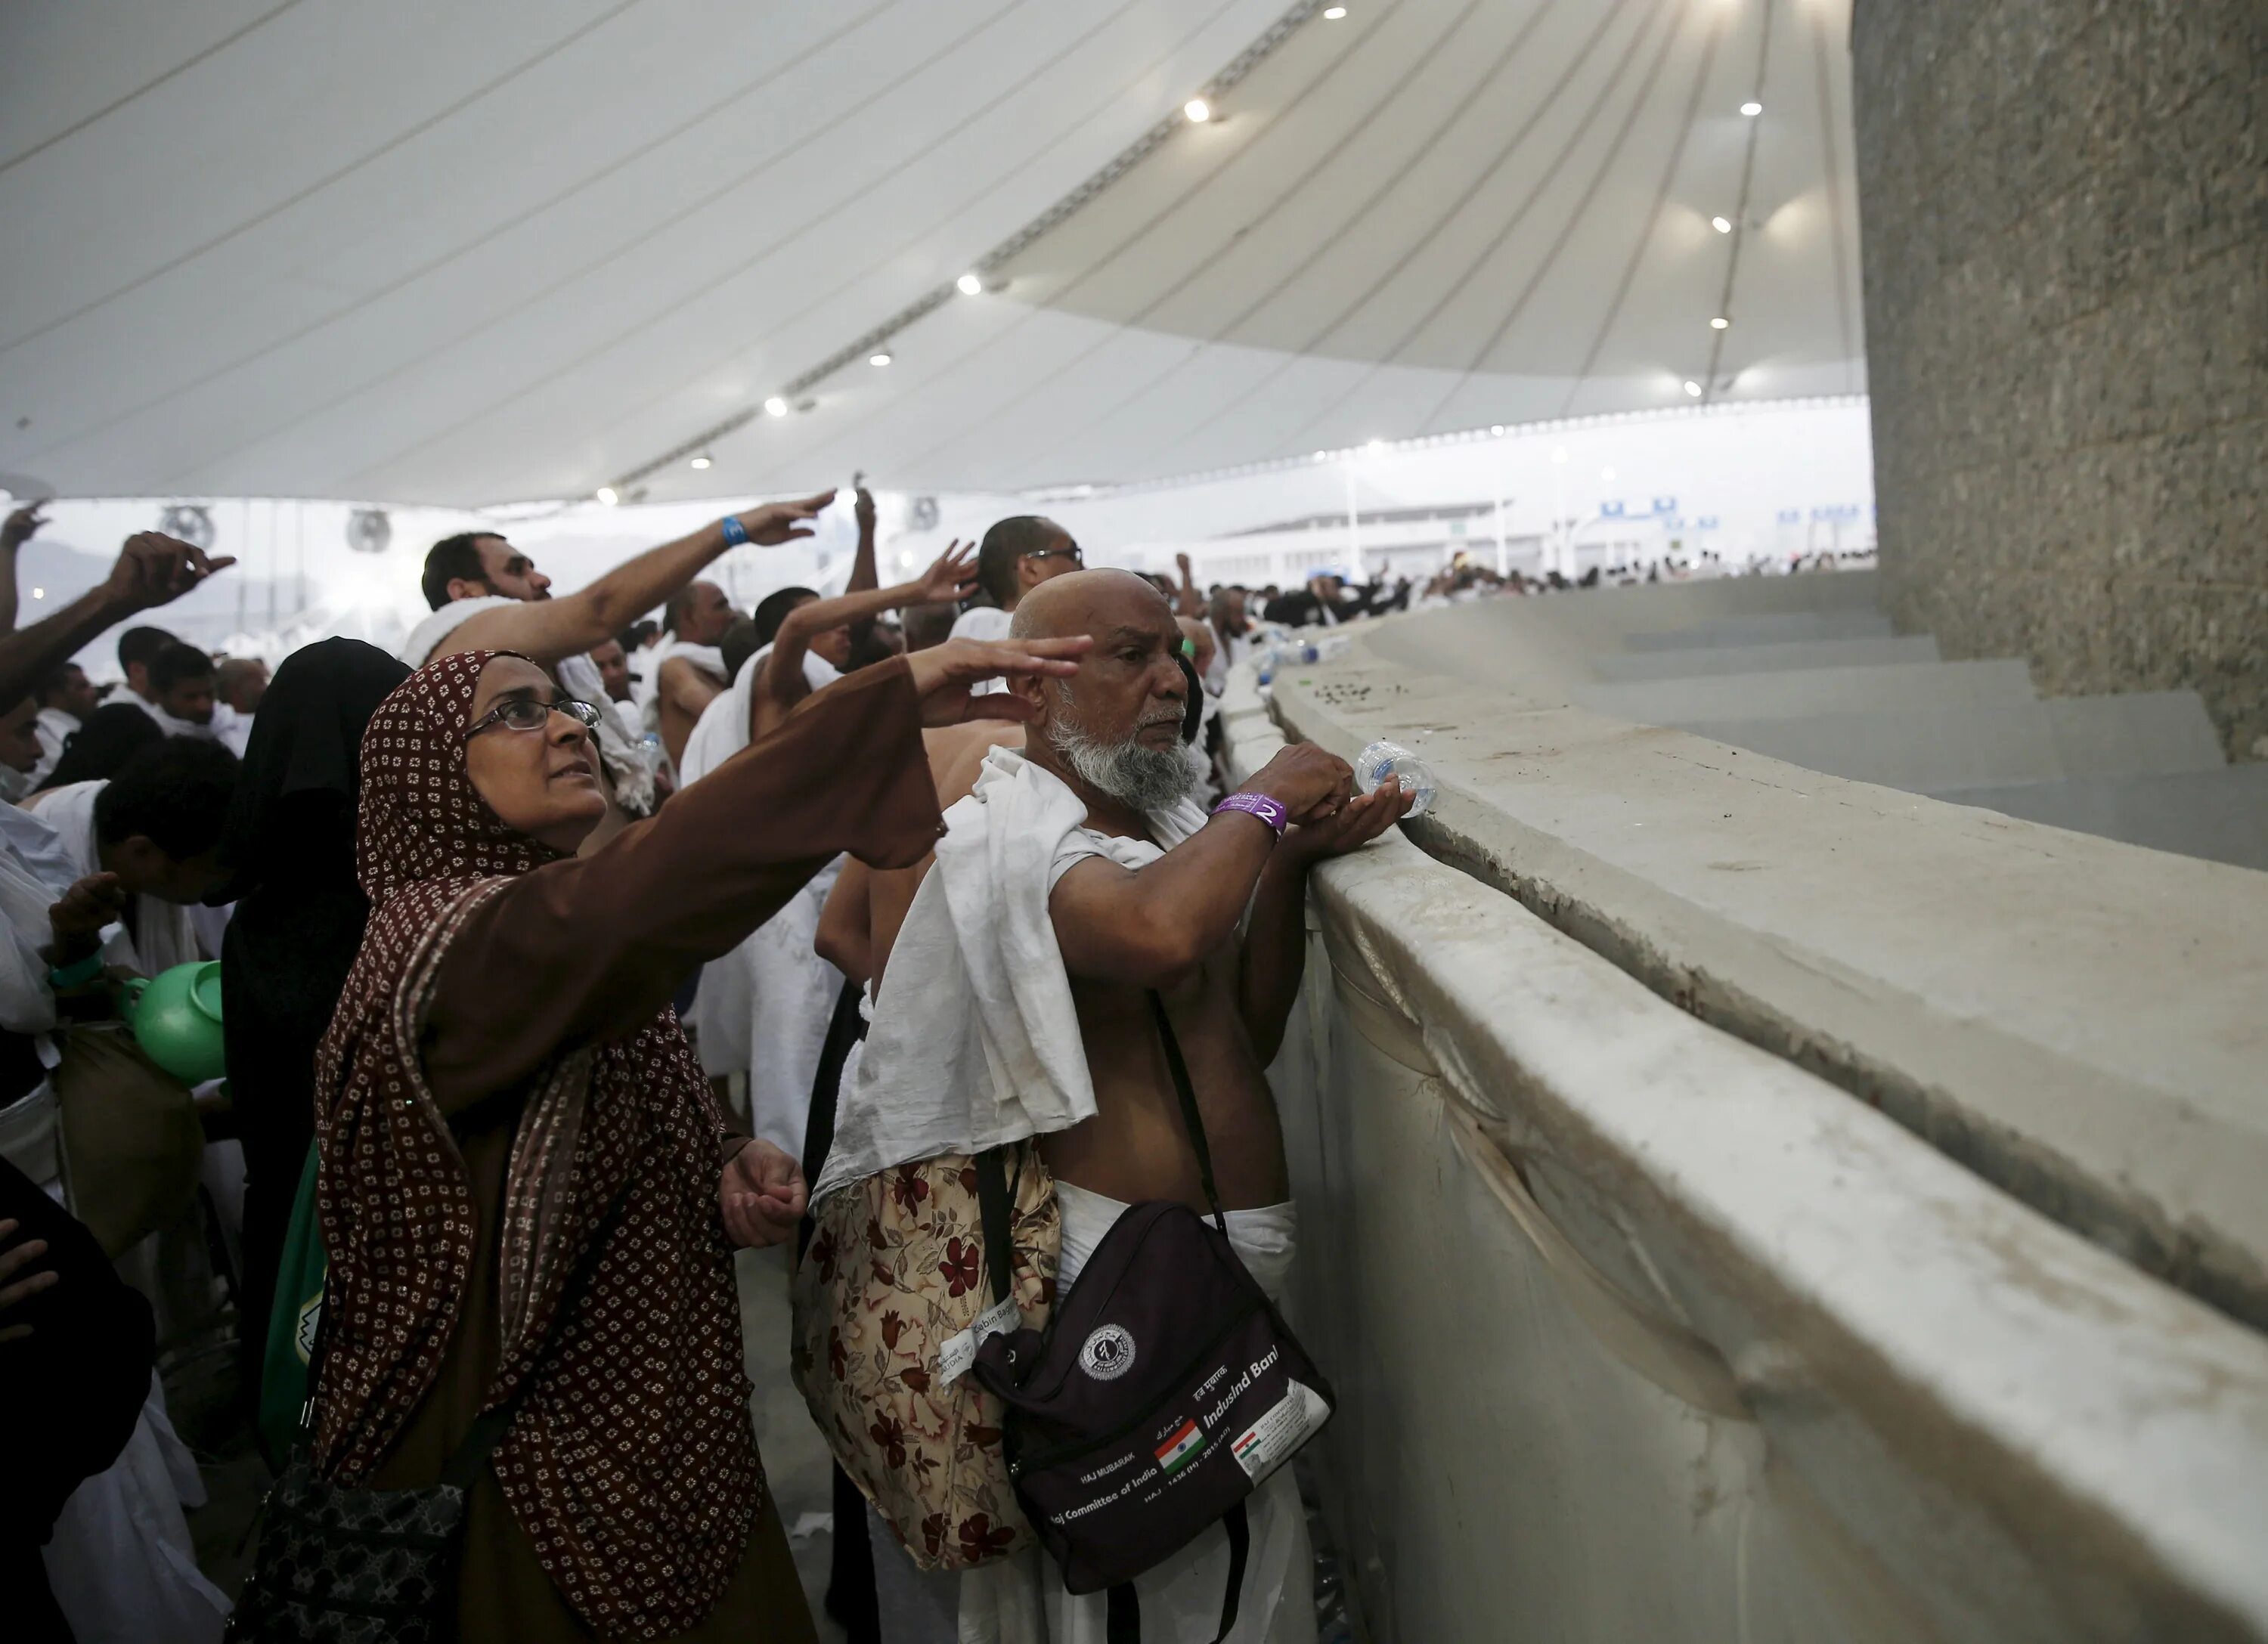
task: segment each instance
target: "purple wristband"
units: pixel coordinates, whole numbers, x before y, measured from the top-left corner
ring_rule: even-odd
[[[1288,823],[1288,813],[1280,803],[1264,795],[1248,791],[1240,791],[1227,796],[1213,808],[1213,815],[1230,811],[1241,811],[1256,817],[1268,824],[1280,839]]]

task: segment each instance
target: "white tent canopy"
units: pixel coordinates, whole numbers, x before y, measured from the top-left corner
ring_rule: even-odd
[[[67,495],[281,495],[473,504],[617,488],[659,502],[825,484],[858,465],[906,489],[990,489],[1148,480],[1491,422],[1863,388],[1844,0],[1348,0],[1344,18],[1281,0],[855,0],[826,6],[742,0],[28,0],[0,10],[0,216],[10,226],[0,307],[0,486]],[[1197,125],[1177,111],[1202,92],[1215,117]]]

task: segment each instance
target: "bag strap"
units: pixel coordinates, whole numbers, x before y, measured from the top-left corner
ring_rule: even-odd
[[[996,1304],[1007,1299],[1011,1288],[1013,1253],[1011,1239],[1011,1195],[1002,1160],[1006,1148],[995,1148],[979,1154],[975,1160],[985,1261]]]
[[[1249,1521],[1246,1504],[1241,1501],[1219,1520],[1228,1538],[1230,1559],[1219,1631],[1213,1644],[1223,1644],[1235,1626],[1241,1605],[1241,1590],[1248,1570],[1250,1545]],[[1138,1594],[1132,1582],[1118,1583],[1107,1589],[1106,1644],[1140,1644],[1141,1628]]]
[[[468,1492],[477,1481],[480,1471],[505,1435],[528,1389],[530,1378],[526,1378],[502,1405],[481,1413],[445,1464],[440,1482]],[[311,1445],[318,1383],[328,1341],[332,1314],[330,1283],[333,1270],[327,1255],[322,1300],[310,1350],[306,1393],[300,1413],[299,1441]],[[610,1210],[577,1265],[553,1314],[554,1324],[567,1316],[593,1273],[607,1241],[620,1220],[622,1206],[619,1201]]]
[[[1219,1231],[1226,1237],[1225,1215],[1217,1193],[1208,1141],[1190,1077],[1163,1000],[1154,989],[1147,996],[1197,1163],[1202,1187]]]

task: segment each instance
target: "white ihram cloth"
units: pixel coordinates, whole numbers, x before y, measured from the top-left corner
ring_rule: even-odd
[[[725,664],[721,649],[712,645],[702,645],[682,641],[673,633],[665,635],[661,642],[649,653],[647,664],[656,683],[656,691],[648,696],[642,709],[644,730],[659,734],[661,727],[661,703],[658,687],[662,667],[672,659],[683,659],[714,679],[721,686],[731,684],[731,675]]]
[[[597,731],[601,760],[618,804],[634,818],[652,815],[657,807],[653,773],[633,729],[623,720],[606,692],[601,676],[588,657],[578,652],[551,664],[551,671],[563,690],[573,699],[590,702],[601,712]],[[491,595],[452,601],[429,614],[414,628],[397,655],[411,669],[420,668],[436,654],[448,654],[443,642],[468,619],[480,613],[525,603],[509,597]]]
[[[1071,1127],[1096,1112],[1094,1094],[1066,973],[1048,909],[1060,854],[1103,855],[1134,868],[1163,855],[1158,846],[1086,831],[1085,804],[1064,782],[1013,749],[996,747],[988,754],[972,793],[946,811],[947,828],[897,936],[863,1053],[842,1090],[835,1141],[814,1198],[895,1164],[950,1152],[972,1152]],[[1204,812],[1186,798],[1149,818],[1152,833],[1169,849],[1204,825]]]
[[[180,718],[129,688],[114,693],[109,701],[128,703],[141,709],[167,736],[183,736],[202,740],[224,740],[223,732],[239,716],[227,705],[216,703],[211,720],[200,722]]]
[[[40,758],[30,774],[29,782],[34,789],[50,774],[60,758],[69,737],[81,728],[82,722],[77,716],[59,708],[41,708],[34,717],[33,732],[40,752]]]
[[[842,975],[814,950],[820,914],[841,870],[838,857],[730,952],[703,967],[689,1018],[704,1071],[712,1075],[742,1071],[747,1075],[750,1132],[801,1157],[811,1094]],[[680,768],[683,784],[700,780],[747,745],[753,681],[770,650],[769,645],[745,663],[731,686],[709,704],[688,738]],[[804,672],[814,692],[842,677],[825,660],[806,653]]]
[[[961,613],[955,620],[947,637],[954,639],[973,639],[987,642],[1003,642],[1011,636],[1012,614],[997,606],[975,606]],[[1009,689],[1005,679],[994,679],[982,681],[970,688],[972,695],[1004,692]]]
[[[101,950],[104,965],[122,965],[140,975],[153,978],[170,967],[213,957],[203,950],[192,909],[144,893],[135,896],[135,932],[130,936],[122,923],[112,926]],[[44,826],[53,839],[53,854],[66,865],[72,881],[102,871],[95,829],[95,800],[107,783],[98,780],[48,790],[36,813],[23,813],[33,828]],[[32,836],[11,819],[11,837]]]
[[[182,1508],[204,1506],[207,1498],[194,1457],[176,1435],[167,1414],[160,1382],[153,1370],[151,1391],[125,1448],[110,1468],[85,1480],[65,1502],[43,1556],[50,1588],[79,1644],[141,1644],[158,1640],[190,1644],[218,1644],[231,1605],[227,1596],[202,1575]]]

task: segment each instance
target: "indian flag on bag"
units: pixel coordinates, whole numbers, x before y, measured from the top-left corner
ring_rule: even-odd
[[[1203,1450],[1205,1440],[1197,1422],[1189,1418],[1155,1453],[1164,1472],[1171,1475],[1196,1457]]]

